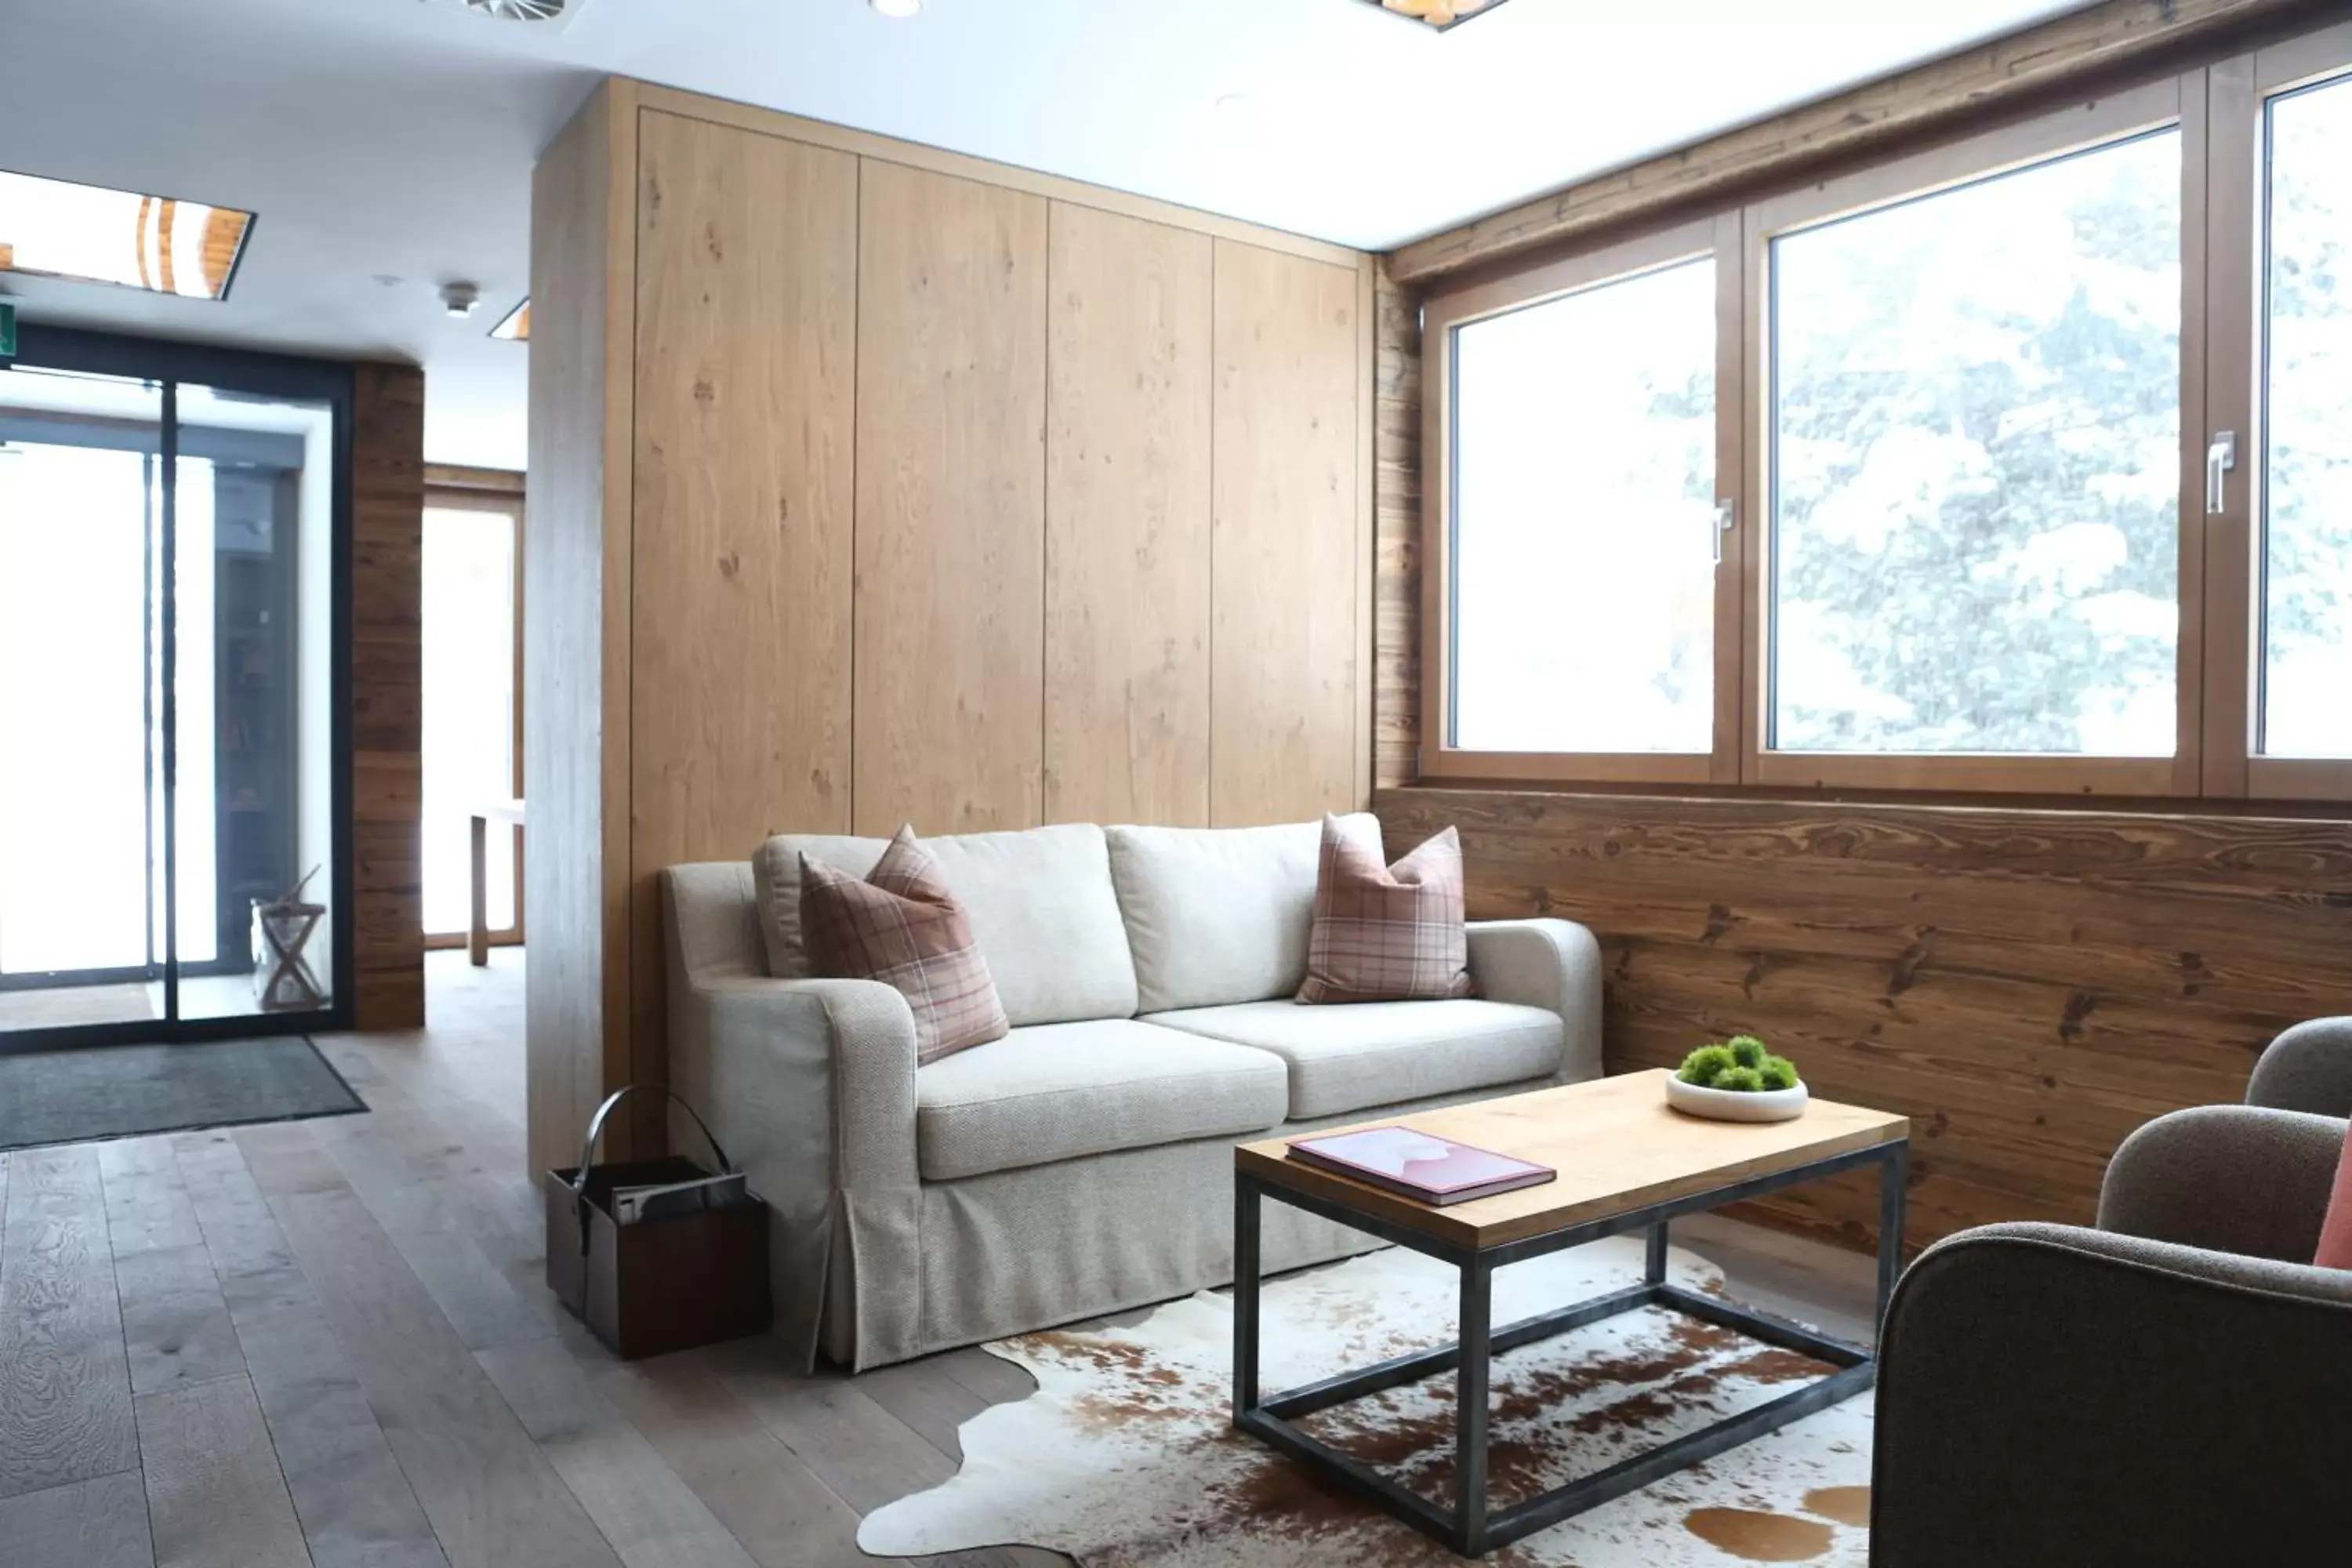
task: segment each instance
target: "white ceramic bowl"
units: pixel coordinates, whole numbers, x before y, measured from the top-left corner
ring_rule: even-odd
[[[1772,1122],[1795,1119],[1803,1113],[1810,1095],[1802,1081],[1790,1089],[1775,1090],[1735,1091],[1688,1083],[1671,1076],[1666,1082],[1666,1096],[1669,1105],[1688,1114],[1719,1121],[1747,1122]]]

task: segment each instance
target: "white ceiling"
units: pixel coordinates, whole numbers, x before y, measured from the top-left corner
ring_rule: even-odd
[[[26,318],[300,352],[415,357],[428,369],[427,455],[431,461],[522,467],[526,349],[485,335],[527,287],[529,185],[532,161],[602,74],[624,73],[996,158],[1371,248],[1385,248],[1597,172],[2081,5],[2084,0],[1514,0],[1444,35],[1357,0],[930,0],[915,19],[887,20],[859,0],[592,0],[562,31],[484,20],[445,0],[0,0],[0,167],[251,209],[260,216],[229,300],[218,303],[0,275]],[[450,279],[478,282],[486,303],[472,320],[448,321],[434,295]]]

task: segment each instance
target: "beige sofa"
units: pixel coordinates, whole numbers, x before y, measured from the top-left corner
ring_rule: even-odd
[[[911,1016],[899,994],[876,983],[811,978],[798,932],[798,854],[865,875],[886,841],[836,837],[772,838],[751,862],[673,866],[664,875],[672,1082],[701,1111],[772,1210],[776,1331],[801,1352],[861,1368],[1186,1294],[1231,1279],[1231,1145],[1240,1141],[1595,1077],[1601,1072],[1601,974],[1597,944],[1583,928],[1552,919],[1471,924],[1468,952],[1483,999],[1307,1006],[1290,1001],[1304,970],[1319,847],[1318,823],[1239,829],[1066,826],[925,840],[969,911],[1013,1026],[1007,1037],[918,1068]],[[1364,1235],[1270,1205],[1262,1240],[1270,1270],[1329,1259],[1378,1245]],[[1348,826],[1378,840],[1378,822],[1360,815]]]

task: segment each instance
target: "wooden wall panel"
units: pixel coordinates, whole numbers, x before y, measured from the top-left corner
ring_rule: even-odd
[[[664,972],[657,870],[681,861],[744,858],[775,831],[847,832],[850,823],[850,653],[858,173],[853,155],[647,110],[639,128],[631,773],[633,1030],[660,1038]]]
[[[1359,495],[1370,476],[1360,472],[1359,272],[1223,239],[1216,243],[1213,689],[1211,725],[1212,820],[1220,826],[1295,821],[1359,803],[1359,675],[1369,650],[1369,626],[1360,640]]]
[[[1419,294],[1394,282],[1384,265],[1376,269],[1373,388],[1375,413],[1372,482],[1375,489],[1376,560],[1372,660],[1374,700],[1373,762],[1376,788],[1410,784],[1418,777],[1421,719],[1422,362]]]
[[[365,1031],[421,1027],[425,1020],[421,867],[421,584],[424,490],[424,373],[415,366],[362,363],[354,366],[352,443],[351,573],[352,837],[355,864],[344,900],[353,929],[355,1026]]]
[[[1051,210],[1045,630],[1045,820],[1205,825],[1209,818],[1212,238],[1161,224],[1055,202]]]
[[[2352,823],[1965,807],[1421,790],[1384,792],[1375,801],[1395,854],[1450,823],[1463,833],[1472,918],[1557,914],[1594,929],[1606,954],[1609,1070],[1673,1065],[1696,1043],[1749,1029],[1789,1052],[1823,1096],[1903,1111],[1914,1119],[1913,1247],[1969,1226],[2014,1217],[2087,1223],[2108,1154],[2142,1121],[2183,1106],[2238,1100],[2259,1050],[2288,1023],[2352,1010]],[[1766,1217],[1859,1246],[1874,1245],[1875,1184],[1841,1182],[1797,1191],[1763,1205]]]
[[[907,821],[925,834],[1023,827],[1041,821],[1043,751],[1044,447],[1045,387],[1047,200],[1034,195],[869,159],[863,160],[858,289],[854,823],[860,833],[887,835]]]
[[[541,160],[533,183],[531,250],[534,321],[525,535],[525,795],[530,814],[525,898],[530,926],[526,983],[528,1144],[534,1171],[574,1163],[581,1132],[607,1084],[627,1082],[636,1070],[628,1026],[629,550],[635,226],[635,107],[632,84],[612,80],[602,87]]]

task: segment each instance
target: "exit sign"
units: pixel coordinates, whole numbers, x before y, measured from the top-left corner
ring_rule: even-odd
[[[16,306],[0,300],[0,363],[12,359],[16,351]]]

